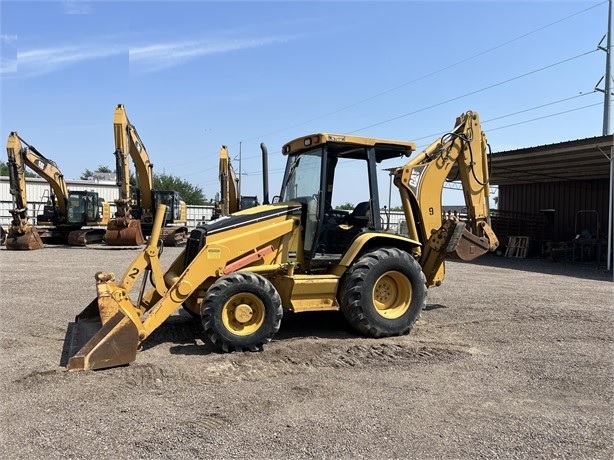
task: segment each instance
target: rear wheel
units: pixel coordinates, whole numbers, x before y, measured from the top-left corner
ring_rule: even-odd
[[[206,335],[214,345],[226,352],[235,351],[255,351],[262,350],[264,344],[270,342],[280,326],[283,313],[281,300],[273,285],[265,278],[257,274],[246,272],[235,272],[218,279],[209,289],[203,303],[201,319]]]
[[[340,290],[340,303],[341,309],[351,326],[360,333],[372,337],[383,337],[405,334],[409,332],[425,305],[427,292],[426,280],[419,263],[406,252],[395,248],[381,248],[365,254],[347,271]]]

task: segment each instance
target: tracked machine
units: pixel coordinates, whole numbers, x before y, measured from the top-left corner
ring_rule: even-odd
[[[20,138],[17,132],[10,132],[7,143],[10,190],[16,207],[11,211],[12,222],[6,237],[6,248],[13,250],[33,250],[43,248],[45,243],[52,244],[66,244],[78,246],[102,242],[105,232],[104,227],[110,218],[110,206],[94,191],[69,191],[63,175],[55,162],[47,158],[34,147]],[[45,205],[43,213],[37,216],[38,229],[30,225],[27,210],[27,202],[25,172],[26,165],[48,182],[52,191],[49,203]]]
[[[187,223],[187,204],[181,200],[178,192],[167,190],[154,190],[153,167],[146,149],[135,128],[130,122],[123,105],[118,104],[114,114],[114,128],[117,183],[120,191],[120,198],[115,202],[117,210],[115,218],[109,222],[105,238],[106,244],[112,246],[139,246],[145,243],[145,237],[151,235],[157,204],[165,204],[166,208],[161,233],[161,239],[166,246],[177,246],[185,244],[188,232]],[[130,181],[130,160],[135,164],[137,185],[134,194]]]
[[[239,180],[233,166],[229,156],[228,149],[225,145],[222,145],[219,153],[219,170],[220,194],[213,212],[212,220],[221,217],[228,216],[238,211],[257,206],[260,204],[258,200],[257,196],[246,196],[240,195],[239,188]],[[263,143],[260,145],[263,150],[263,159],[266,158],[266,149]]]
[[[340,310],[356,332],[372,338],[408,334],[426,303],[427,288],[440,285],[445,275],[445,260],[452,257],[470,260],[496,248],[499,243],[489,224],[488,146],[476,112],[466,112],[457,118],[455,128],[394,171],[394,184],[398,187],[409,232],[407,237],[384,231],[379,202],[376,167],[381,162],[410,156],[416,148],[413,142],[319,133],[295,139],[282,147],[287,163],[280,194],[271,204],[244,210],[193,229],[184,250],[164,273],[161,268],[158,243],[162,226],[163,207],[158,211],[148,244],[118,281],[112,273],[96,273],[97,298],[77,316],[70,342],[68,370],[100,369],[134,362],[139,345],[181,306],[200,319],[207,338],[222,351],[261,350],[277,333],[285,310],[296,312]],[[360,162],[368,172],[369,201],[360,204],[350,213],[331,208],[332,191],[340,185],[342,160],[349,160],[353,167]],[[441,196],[444,183],[454,167],[462,184],[469,217],[467,222],[446,219],[442,214]]]

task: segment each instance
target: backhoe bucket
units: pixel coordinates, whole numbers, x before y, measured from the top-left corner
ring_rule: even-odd
[[[467,230],[463,227],[462,235],[460,233],[458,240],[454,242],[454,248],[448,247],[448,250],[451,251],[451,257],[460,259],[465,261],[469,261],[473,260],[489,251],[490,247],[487,239],[483,237],[478,237]]]
[[[44,248],[44,245],[36,228],[32,227],[26,227],[24,233],[11,232],[10,229],[6,239],[6,247],[10,250],[35,250]]]
[[[103,273],[96,274],[98,296],[77,316],[68,343],[68,358],[67,369],[71,371],[101,369],[130,364],[135,360],[139,342],[138,330],[134,324],[122,311],[111,295],[108,283],[114,282],[113,277]]]
[[[112,219],[108,224],[105,236],[105,241],[107,245],[114,246],[139,246],[145,244],[146,241],[143,235],[140,221],[136,219],[132,219],[127,222],[127,224],[121,219]]]

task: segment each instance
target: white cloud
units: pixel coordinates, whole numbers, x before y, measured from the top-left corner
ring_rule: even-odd
[[[13,34],[0,34],[0,42],[6,44],[12,45],[12,44],[16,43],[17,39],[17,35]]]
[[[225,53],[244,49],[257,48],[277,43],[283,43],[291,40],[291,37],[280,36],[252,39],[232,39],[221,41],[214,40],[186,41],[156,44],[147,46],[130,47],[129,58],[130,65],[141,71],[146,72],[158,71],[177,66],[192,60],[208,55]]]
[[[93,5],[91,1],[85,0],[66,0],[62,2],[62,6],[65,14],[89,14],[93,12]]]
[[[17,65],[20,76],[38,76],[50,73],[75,64],[86,61],[119,55],[127,53],[127,46],[101,44],[97,45],[66,46],[51,48],[43,48],[17,52]]]
[[[5,76],[16,74],[17,68],[16,49],[17,39],[17,35],[13,34],[0,34],[0,75]]]

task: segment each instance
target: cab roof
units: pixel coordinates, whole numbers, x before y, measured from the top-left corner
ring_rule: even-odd
[[[317,133],[295,139],[283,145],[282,154],[289,155],[299,154],[306,151],[311,150],[315,147],[327,144],[329,153],[335,156],[339,157],[355,159],[366,159],[365,147],[374,147],[376,160],[378,163],[387,159],[409,156],[416,150],[416,144],[411,141],[403,141],[326,133]]]

